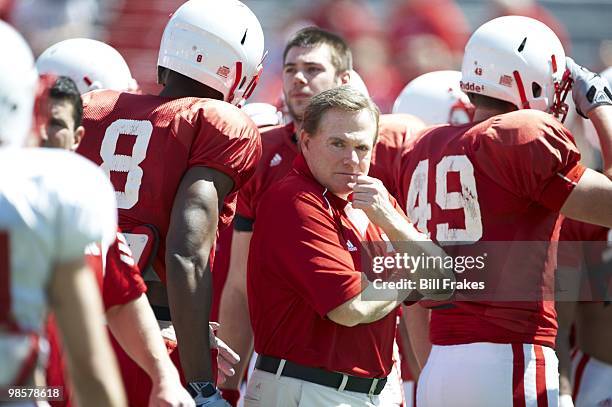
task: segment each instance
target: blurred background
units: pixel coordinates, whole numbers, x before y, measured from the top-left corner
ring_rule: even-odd
[[[444,69],[460,69],[461,54],[469,35],[478,25],[493,17],[510,14],[525,15],[541,20],[554,30],[563,43],[567,54],[596,72],[612,65],[612,0],[283,0],[243,0],[257,15],[264,29],[268,54],[262,79],[251,101],[277,102],[281,93],[280,75],[284,43],[291,34],[305,26],[316,25],[343,35],[353,49],[355,68],[363,78],[372,96],[384,112],[389,112],[394,100],[406,83],[422,73]],[[182,0],[0,0],[0,18],[9,21],[23,33],[37,55],[50,45],[65,38],[86,37],[102,40],[117,48],[124,55],[144,93],[156,93],[159,89],[155,82],[157,51],[164,26],[170,13],[182,4]]]

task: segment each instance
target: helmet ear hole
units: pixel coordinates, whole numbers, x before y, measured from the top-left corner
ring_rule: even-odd
[[[541,96],[542,92],[542,88],[538,83],[534,82],[532,82],[532,93],[534,98],[537,98]]]

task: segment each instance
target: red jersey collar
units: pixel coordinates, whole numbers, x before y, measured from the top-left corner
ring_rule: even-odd
[[[349,202],[346,200],[341,198],[330,192],[322,185],[319,182],[313,175],[301,151],[295,158],[293,162],[293,168],[301,175],[315,183],[320,187],[324,196],[330,203],[335,209],[343,210]]]

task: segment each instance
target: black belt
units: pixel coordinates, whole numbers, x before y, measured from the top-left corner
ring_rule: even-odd
[[[300,365],[286,360],[280,375],[290,377],[307,381],[313,383],[342,390],[346,390],[356,392],[376,395],[380,394],[386,384],[387,378],[378,379],[372,378],[363,378],[317,368]],[[282,359],[267,356],[259,355],[255,364],[255,368],[271,373],[276,374],[281,363]],[[343,381],[345,385],[342,387]]]

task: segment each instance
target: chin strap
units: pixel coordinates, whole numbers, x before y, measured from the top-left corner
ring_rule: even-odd
[[[563,123],[568,115],[569,107],[565,100],[572,88],[573,82],[570,76],[570,71],[566,69],[564,73],[560,82],[554,84],[555,90],[553,105],[551,107],[551,113],[559,120]]]

